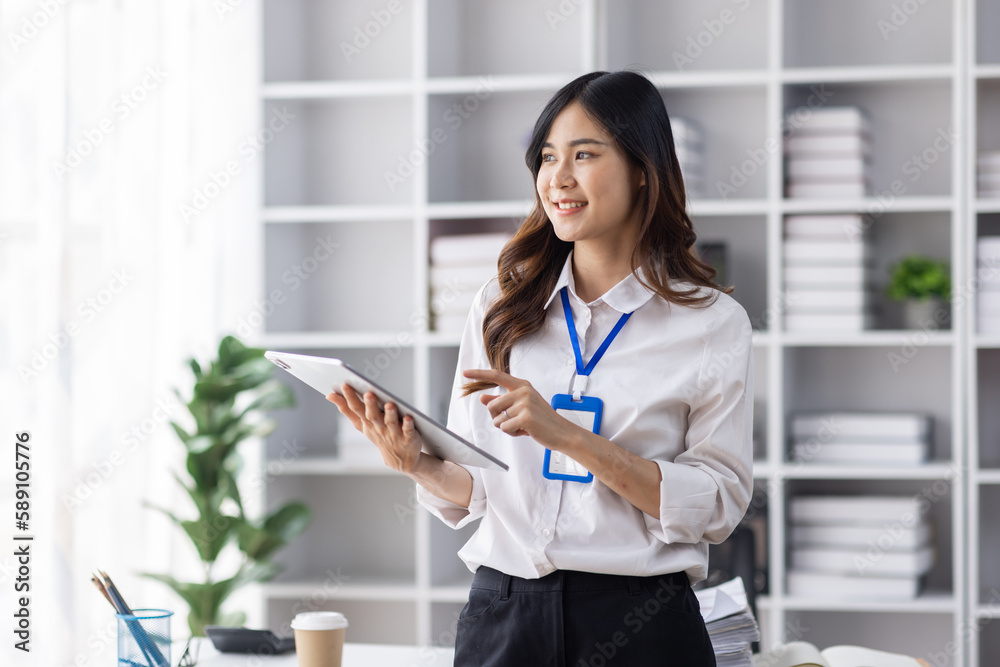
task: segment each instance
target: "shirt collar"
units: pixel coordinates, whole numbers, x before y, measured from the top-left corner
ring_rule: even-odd
[[[636,310],[650,300],[654,293],[642,285],[634,273],[624,278],[596,301],[602,301],[621,313],[630,313]],[[575,289],[575,282],[572,270],[572,262],[573,254],[572,249],[566,259],[560,275],[554,288],[545,304],[546,310],[563,287],[568,286],[569,293],[578,298]],[[645,278],[645,272],[642,266],[638,270]]]

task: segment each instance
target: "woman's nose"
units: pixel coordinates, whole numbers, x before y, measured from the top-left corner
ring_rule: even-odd
[[[570,168],[564,164],[559,164],[553,171],[550,181],[551,188],[559,188],[569,186],[573,184],[573,177]]]

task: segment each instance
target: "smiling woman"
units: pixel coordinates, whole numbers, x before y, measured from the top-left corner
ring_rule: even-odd
[[[459,528],[479,518],[482,525],[458,554],[475,574],[468,602],[458,621],[455,665],[602,664],[715,665],[714,654],[691,584],[706,577],[709,544],[724,541],[747,510],[752,483],[752,358],[750,322],[743,308],[712,280],[716,273],[690,252],[696,236],[685,210],[684,188],[664,103],[654,85],[637,72],[592,72],[569,83],[551,99],[538,119],[525,158],[536,184],[536,205],[499,256],[498,275],[481,288],[463,333],[447,427],[511,464],[507,473],[455,465],[422,452],[419,434],[390,402],[382,413],[371,394],[360,397],[348,388],[328,397],[377,445],[386,464],[418,482],[418,500],[449,526]],[[708,368],[725,351],[727,363]]]

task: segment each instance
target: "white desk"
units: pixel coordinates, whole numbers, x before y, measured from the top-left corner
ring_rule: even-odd
[[[347,643],[344,648],[343,667],[452,667],[454,658],[454,650],[441,648]],[[227,654],[216,651],[209,639],[202,639],[198,655],[197,667],[298,667],[297,656],[291,652],[276,656],[259,656],[231,653]],[[172,661],[177,662],[183,649],[182,643],[179,648],[173,648]]]

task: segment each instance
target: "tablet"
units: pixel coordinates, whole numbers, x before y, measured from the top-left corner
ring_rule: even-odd
[[[410,414],[424,443],[424,451],[455,463],[488,469],[507,471],[508,467],[505,463],[446,428],[433,419],[419,411],[384,388],[371,381],[339,359],[319,357],[266,350],[265,357],[279,367],[287,371],[324,395],[334,392],[340,394],[340,387],[346,383],[360,395],[370,391],[375,393],[380,409],[388,402],[394,402],[401,417]]]

